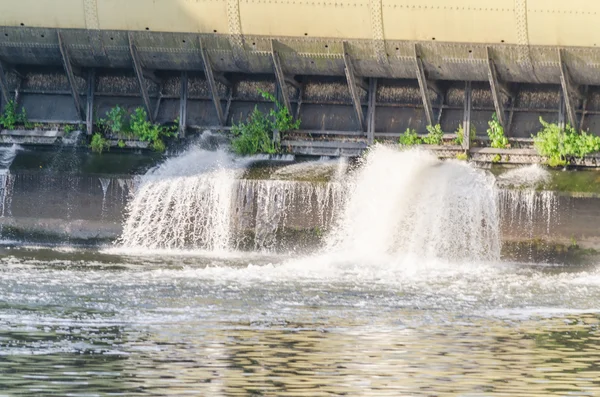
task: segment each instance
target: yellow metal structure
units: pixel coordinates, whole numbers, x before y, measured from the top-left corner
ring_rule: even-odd
[[[591,47],[600,45],[600,30],[594,28],[600,20],[600,2],[587,0],[324,0],[58,0],[50,1],[22,0],[16,2],[5,2],[0,8],[0,26],[60,28],[169,32],[210,33],[250,36],[423,41],[436,41],[460,43],[475,43]]]

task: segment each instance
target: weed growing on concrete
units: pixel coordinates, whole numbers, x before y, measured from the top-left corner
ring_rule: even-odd
[[[72,125],[65,125],[63,130],[64,130],[65,135],[69,135],[71,133],[75,130],[75,127]]]
[[[532,137],[534,140],[534,146],[539,154],[547,158],[547,164],[552,167],[559,167],[564,166],[570,162],[570,158],[582,158],[589,154],[600,151],[600,137],[593,135],[588,132],[582,131],[579,134],[571,125],[566,125],[564,129],[554,123],[547,123],[540,116],[540,122],[542,125],[542,130]]]
[[[287,109],[278,102],[273,94],[258,90],[263,98],[273,102],[276,105],[266,115],[255,106],[254,110],[248,117],[246,121],[232,126],[231,132],[233,136],[232,143],[232,148],[234,152],[240,155],[249,155],[259,153],[264,153],[273,154],[279,152],[281,144],[273,139],[273,132],[277,131],[281,134],[293,130],[298,129],[300,125],[300,120],[294,121],[292,116]]]
[[[175,121],[175,126],[167,127],[151,123],[148,119],[147,114],[145,109],[138,107],[131,116],[130,123],[130,132],[141,141],[150,142],[152,149],[156,151],[165,152],[166,146],[163,139],[176,136],[178,120]]]
[[[27,114],[24,108],[21,108],[20,114],[18,111],[16,101],[12,100],[5,105],[5,109],[2,115],[0,115],[0,125],[4,128],[10,130],[14,130],[17,124],[28,124]]]
[[[124,148],[126,145],[124,141],[123,140],[119,140],[117,144],[118,147],[120,148]]]
[[[464,141],[464,130],[462,124],[460,124],[456,132],[456,137],[454,141],[456,145],[462,146],[462,145]],[[471,142],[476,138],[476,129],[474,125],[470,126],[469,138]]]
[[[443,140],[444,132],[439,124],[434,126],[430,125],[426,127],[428,132],[428,133],[423,139],[423,143],[430,145],[443,145]]]
[[[490,144],[492,148],[507,148],[510,146],[509,142],[504,133],[504,129],[498,120],[497,115],[494,113],[492,116],[492,120],[488,122],[489,127],[487,131],[488,136],[490,140]]]
[[[110,142],[106,139],[99,133],[95,133],[92,137],[92,139],[89,148],[94,152],[100,154],[105,150],[108,150],[110,146]]]
[[[496,154],[492,159],[492,163],[499,163],[502,159],[501,155],[500,154]]]
[[[97,124],[109,133],[114,134],[129,134],[130,132],[129,124],[127,121],[127,111],[123,108],[117,105],[110,109],[106,114],[106,118],[98,120]]]
[[[462,161],[467,161],[468,159],[468,154],[464,152],[462,153],[457,153],[456,155],[456,159]]]
[[[421,138],[418,136],[417,132],[413,129],[407,128],[403,134],[401,134],[399,140],[399,144],[403,146],[412,146],[421,144],[422,142]]]

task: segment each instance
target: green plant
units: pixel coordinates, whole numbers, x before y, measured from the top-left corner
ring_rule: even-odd
[[[492,159],[492,163],[499,163],[502,159],[501,155],[500,154],[496,154]]]
[[[2,115],[0,115],[0,124],[3,128],[11,130],[15,129],[17,124],[29,124],[26,112],[24,108],[21,108],[20,114],[18,111],[16,102],[14,100],[10,100],[5,106],[5,109]]]
[[[509,142],[504,133],[504,129],[498,120],[497,116],[495,113],[492,115],[492,119],[488,123],[489,127],[487,133],[491,143],[490,144],[492,148],[507,148],[510,146]]]
[[[462,145],[464,141],[464,129],[462,124],[460,124],[456,132],[456,137],[454,143],[457,145],[463,146]],[[470,128],[469,137],[470,141],[472,142],[476,137],[476,130],[475,126],[471,124]]]
[[[275,106],[266,115],[255,106],[254,110],[248,117],[246,121],[232,126],[231,132],[234,138],[232,140],[232,148],[235,153],[242,155],[249,155],[259,153],[265,153],[272,154],[277,153],[280,149],[279,143],[272,140],[273,131],[277,130],[281,134],[291,130],[298,129],[300,125],[300,120],[294,121],[292,116],[286,108],[280,104],[272,94],[258,90],[262,97],[270,101],[274,102]]]
[[[431,125],[427,126],[427,128],[428,134],[423,138],[423,142],[426,144],[433,145],[441,145],[443,142],[443,137],[444,133],[440,125],[438,124],[434,126]]]
[[[539,154],[547,158],[547,164],[552,167],[558,167],[566,165],[571,157],[582,158],[588,154],[600,151],[600,137],[588,133],[584,131],[578,133],[571,125],[566,125],[564,129],[553,123],[547,123],[540,116],[540,122],[544,128],[533,137],[534,141],[534,146]]]
[[[117,146],[120,148],[124,148],[126,145],[124,141],[123,140],[119,140],[117,143]]]
[[[468,159],[468,154],[463,152],[464,153],[457,153],[456,155],[456,159],[462,161],[467,161]]]
[[[407,128],[405,132],[401,134],[399,140],[399,144],[403,146],[412,146],[417,145],[422,143],[422,141],[415,130],[413,129]]]
[[[167,127],[156,124],[152,124],[148,119],[147,114],[145,109],[138,107],[131,116],[130,121],[130,130],[132,134],[142,141],[150,142],[152,149],[156,151],[162,152],[167,148],[164,142],[164,138],[172,137],[176,135],[178,120],[175,121],[175,125],[171,127]]]
[[[64,133],[67,135],[71,133],[75,130],[75,127],[72,125],[65,125],[64,128]]]
[[[117,105],[110,109],[106,114],[106,118],[102,119],[97,122],[98,126],[102,128],[107,132],[113,134],[118,134],[122,133],[126,134],[130,133],[129,125],[127,122],[127,111],[123,108]]]
[[[106,139],[99,133],[95,133],[92,137],[92,139],[90,145],[91,150],[96,153],[101,154],[104,150],[108,150],[110,146],[110,142]]]
[[[45,126],[41,123],[35,123],[34,126],[35,129],[43,129],[44,127]]]

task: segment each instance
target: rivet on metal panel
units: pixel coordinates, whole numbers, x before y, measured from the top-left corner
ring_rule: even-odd
[[[248,62],[244,47],[244,40],[242,31],[240,9],[239,4],[239,0],[227,0],[227,12],[229,32],[229,40],[232,47],[235,62],[238,67],[245,69],[248,67]]]
[[[517,38],[519,62],[522,63],[536,80],[535,73],[532,62],[529,45],[528,25],[527,18],[527,0],[515,0],[515,14],[517,29]]]
[[[380,63],[385,65],[389,62],[386,54],[382,10],[382,0],[370,0],[369,5],[372,33],[373,47],[375,55]]]
[[[87,29],[100,29],[99,22],[97,7],[97,0],[84,0],[83,4],[84,8],[85,25]]]

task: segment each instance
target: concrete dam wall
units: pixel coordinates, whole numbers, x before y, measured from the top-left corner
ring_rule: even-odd
[[[117,103],[130,110],[143,105],[153,121],[164,123],[179,119],[181,136],[195,130],[227,131],[231,125],[245,119],[256,105],[265,110],[270,106],[256,93],[259,88],[276,95],[295,117],[301,120],[300,130],[284,138],[283,146],[293,153],[321,155],[357,155],[375,140],[395,139],[409,127],[424,134],[427,125],[440,124],[449,135],[461,125],[475,128],[481,139],[494,112],[516,146],[528,147],[530,135],[540,129],[538,118],[600,133],[599,34],[588,28],[597,22],[600,5],[581,0],[568,2],[531,0],[377,1],[362,2],[250,1],[133,0],[125,2],[110,0],[62,0],[44,3],[28,0],[6,6],[0,14],[0,81],[2,104],[14,98],[35,123],[84,123],[90,135],[96,119]],[[517,159],[520,153],[502,159]]]

